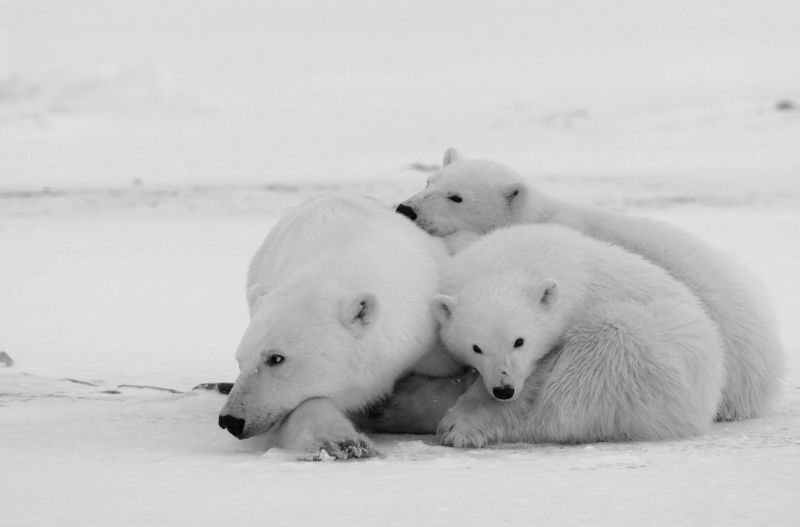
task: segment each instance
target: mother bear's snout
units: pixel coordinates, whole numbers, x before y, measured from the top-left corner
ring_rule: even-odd
[[[228,432],[240,439],[242,438],[246,424],[246,421],[229,414],[224,415],[220,415],[218,422],[219,426],[223,429],[227,429]]]
[[[407,217],[413,221],[417,219],[417,215],[415,211],[409,206],[405,204],[401,204],[396,208],[396,212],[403,215]]]

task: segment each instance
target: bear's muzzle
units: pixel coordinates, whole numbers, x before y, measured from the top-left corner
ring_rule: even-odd
[[[225,429],[230,433],[239,439],[243,439],[244,430],[246,425],[246,421],[229,414],[224,415],[220,415],[218,422],[220,428]]]

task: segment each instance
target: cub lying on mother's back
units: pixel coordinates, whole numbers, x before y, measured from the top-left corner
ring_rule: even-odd
[[[464,159],[452,149],[445,154],[444,168],[430,177],[426,188],[396,208],[431,234],[449,238],[451,247],[460,248],[465,242],[503,226],[531,223],[555,223],[575,229],[592,237],[619,245],[654,262],[692,290],[700,299],[719,328],[725,344],[726,380],[716,418],[724,420],[753,417],[766,411],[781,385],[783,358],[770,308],[764,303],[764,295],[753,278],[730,258],[688,233],[657,221],[611,213],[557,201],[538,191],[507,167],[491,161]]]
[[[455,256],[443,269],[443,293],[433,301],[433,310],[441,325],[441,335],[448,349],[464,362],[474,367],[481,375],[439,423],[438,436],[444,444],[465,447],[512,441],[574,442],[678,438],[704,432],[712,422],[721,393],[724,372],[722,344],[716,327],[695,296],[663,270],[639,256],[556,225],[506,227],[486,236]]]

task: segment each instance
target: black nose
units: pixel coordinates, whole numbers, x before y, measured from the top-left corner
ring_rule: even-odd
[[[396,209],[396,212],[403,215],[407,217],[412,221],[416,220],[417,216],[414,210],[410,207],[404,204],[400,204]]]
[[[233,435],[238,438],[242,435],[245,427],[246,421],[243,419],[238,418],[231,415],[221,415],[219,418],[218,423],[221,428],[226,429]]]
[[[507,400],[513,397],[515,391],[513,386],[509,385],[504,385],[500,387],[494,387],[492,390],[494,397],[500,400]]]

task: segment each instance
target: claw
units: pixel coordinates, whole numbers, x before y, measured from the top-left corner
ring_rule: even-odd
[[[339,448],[343,454],[343,459],[352,458],[356,458],[369,457],[371,454],[369,445],[363,440],[355,441],[351,440],[348,440],[337,443]]]
[[[304,459],[312,461],[330,461],[335,459],[335,457],[331,455],[322,447],[316,455],[312,455]]]
[[[299,459],[310,461],[325,461],[338,460],[359,459],[368,458],[374,456],[380,456],[379,452],[375,451],[371,444],[368,440],[357,440],[350,439],[331,443],[328,441]]]

